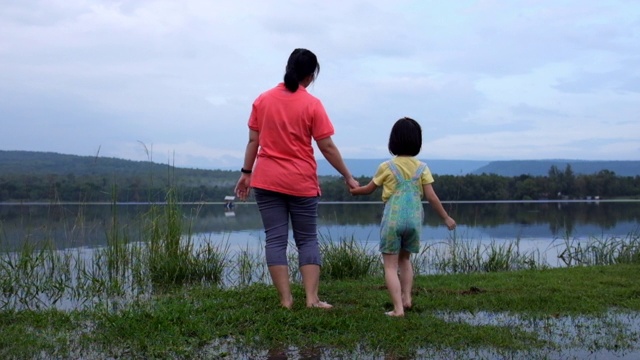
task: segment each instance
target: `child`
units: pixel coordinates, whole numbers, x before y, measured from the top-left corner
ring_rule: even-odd
[[[388,148],[394,158],[381,164],[370,183],[350,190],[352,195],[364,195],[372,193],[379,185],[383,187],[382,200],[385,204],[381,226],[380,252],[383,256],[385,282],[393,303],[394,310],[384,313],[389,316],[400,317],[404,316],[404,310],[412,307],[411,295],[413,279],[413,270],[409,254],[419,252],[423,217],[422,195],[424,196],[434,210],[444,221],[449,230],[455,229],[456,223],[446,212],[432,186],[434,179],[426,165],[415,158],[421,150],[422,142],[422,133],[420,125],[413,119],[405,117],[396,122],[391,131]]]

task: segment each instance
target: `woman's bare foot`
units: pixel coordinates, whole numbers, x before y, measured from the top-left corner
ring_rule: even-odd
[[[326,309],[330,309],[334,306],[326,302],[320,301],[319,301],[315,303],[307,304],[308,309],[309,308],[315,308]]]
[[[388,311],[390,312],[385,312],[385,315],[391,317],[404,317],[404,313],[399,313],[395,311]]]

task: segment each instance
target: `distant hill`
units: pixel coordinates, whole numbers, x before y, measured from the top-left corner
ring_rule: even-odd
[[[560,171],[564,171],[567,165],[571,165],[573,173],[591,175],[603,170],[609,170],[620,176],[640,176],[640,161],[607,161],[573,160],[556,159],[552,160],[520,160],[498,161],[454,160],[436,160],[420,159],[427,163],[433,174],[442,175],[493,174],[510,177],[526,174],[533,176],[547,176],[550,168],[555,165]],[[344,159],[345,162],[354,176],[372,176],[380,163],[388,159]],[[318,159],[318,175],[339,175],[335,169],[324,159]]]
[[[428,165],[432,173],[439,175],[466,175],[480,168],[489,164],[489,161],[461,160],[434,160],[420,159]],[[357,177],[362,176],[373,176],[379,164],[389,159],[344,159],[345,162],[352,174]],[[335,169],[324,159],[318,159],[318,174],[322,176],[329,175],[339,175]]]
[[[99,175],[117,173],[132,175],[137,175],[137,173],[148,173],[149,170],[166,172],[167,165],[163,165],[147,161],[133,161],[114,158],[110,158],[95,156],[84,156],[70,155],[51,152],[11,151],[4,151],[0,150],[0,174],[6,175],[6,174],[57,175],[64,175],[68,174],[81,175]]]
[[[0,175],[57,175],[94,176],[143,177],[167,178],[169,165],[148,161],[136,161],[96,156],[82,156],[62,154],[50,152],[12,151],[0,151]],[[563,171],[568,163],[575,174],[594,174],[602,170],[612,171],[619,176],[640,176],[640,161],[597,161],[575,160],[521,160],[499,161],[455,160],[436,160],[420,159],[426,162],[433,173],[439,175],[493,174],[510,177],[525,174],[536,176],[547,176],[552,165]],[[185,176],[192,180],[193,184],[208,184],[215,183],[228,186],[234,183],[239,175],[239,170],[178,168],[172,168],[176,175]],[[344,159],[354,176],[373,176],[379,164],[388,159]],[[337,171],[324,159],[318,159],[318,172],[320,176],[338,176]]]
[[[81,156],[55,153],[51,152],[7,151],[0,150],[0,176],[21,175],[46,176],[50,175],[65,176],[71,174],[75,176],[93,176],[109,178],[139,178],[143,180],[152,178],[157,179],[166,179],[171,176],[178,176],[183,179],[189,179],[189,185],[193,186],[206,185],[219,185],[230,186],[236,182],[240,171],[220,170],[209,170],[171,167],[167,164],[156,163],[151,161],[136,161],[114,158],[95,156]]]
[[[511,177],[526,174],[533,176],[547,176],[550,168],[555,165],[560,171],[564,171],[567,165],[570,165],[574,174],[579,174],[592,175],[604,170],[612,171],[618,176],[640,176],[640,161],[599,161],[577,160],[513,160],[509,161],[493,161],[473,171],[472,174],[480,174],[485,173]]]

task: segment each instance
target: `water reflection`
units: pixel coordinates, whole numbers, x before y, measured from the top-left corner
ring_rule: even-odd
[[[469,324],[473,326],[497,326],[523,330],[533,333],[543,340],[554,344],[554,348],[563,349],[559,350],[548,349],[539,351],[545,353],[545,358],[554,359],[606,359],[610,358],[623,359],[640,359],[639,341],[640,327],[640,314],[610,311],[601,316],[571,316],[532,318],[506,313],[496,313],[480,311],[475,313],[465,312],[440,312],[435,315],[448,322],[459,322]],[[635,338],[637,341],[628,341]]]
[[[319,360],[323,358],[322,353],[320,349],[313,348],[307,349],[299,349],[294,347],[290,347],[285,349],[272,349],[268,351],[266,359],[269,360]]]
[[[638,231],[640,224],[640,201],[601,201],[597,202],[519,202],[475,203],[455,202],[443,204],[458,223],[457,236],[474,240],[498,240],[502,239],[543,240],[548,244],[552,240],[560,238],[583,238],[591,236],[622,236]],[[144,241],[141,230],[151,206],[147,204],[93,205],[14,205],[0,204],[0,246],[14,247],[25,242],[52,241],[57,248],[96,247],[106,244],[107,234],[115,225],[119,231],[126,232],[129,241]],[[221,204],[187,204],[182,207],[184,219],[190,225],[184,227],[193,237],[226,238],[235,248],[258,243],[264,238],[261,220],[256,205],[251,203],[236,203],[231,209]],[[377,241],[382,208],[382,203],[322,203],[319,207],[319,230],[321,234],[334,240],[352,236],[364,241]],[[426,203],[423,238],[426,242],[447,239],[451,235]]]
[[[225,358],[255,360],[261,359],[268,360],[330,360],[353,359],[384,360],[417,360],[421,359],[440,360],[463,359],[516,359],[539,360],[572,360],[597,359],[638,360],[640,351],[636,349],[609,349],[601,348],[597,349],[575,348],[548,348],[525,350],[511,350],[487,348],[454,349],[442,348],[416,348],[414,354],[407,356],[399,356],[392,354],[386,354],[376,351],[360,349],[352,351],[348,351],[332,349],[325,349],[316,354],[307,354],[299,351],[295,348],[269,350],[265,351],[249,350],[237,347],[224,347],[226,351],[213,354],[205,358]]]

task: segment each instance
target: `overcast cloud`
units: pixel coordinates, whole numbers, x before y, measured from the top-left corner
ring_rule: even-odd
[[[305,47],[317,53],[321,66],[320,78],[308,89],[322,100],[336,129],[334,139],[345,158],[387,158],[386,146],[391,125],[402,116],[411,116],[422,124],[425,143],[420,158],[478,160],[541,159],[640,160],[640,3],[634,0],[426,1],[348,0],[313,2],[289,0],[257,1],[196,0],[158,1],[22,0],[2,3],[0,14],[0,150],[52,151],[67,154],[103,156],[174,163],[178,166],[206,168],[240,167],[248,135],[247,122],[252,102],[259,93],[281,82],[288,54],[296,47]]]

